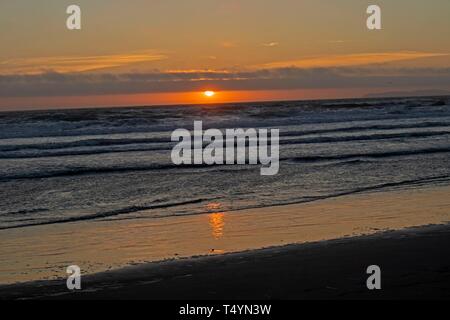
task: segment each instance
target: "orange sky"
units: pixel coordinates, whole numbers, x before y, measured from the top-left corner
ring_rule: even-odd
[[[0,55],[0,110],[11,110],[41,108],[208,103],[247,101],[342,98],[394,92],[407,94],[450,91],[450,42],[448,38],[450,2],[446,0],[437,0],[432,3],[417,0],[377,1],[382,9],[383,30],[370,32],[366,27],[366,9],[370,1],[351,0],[339,3],[334,0],[281,0],[277,1],[241,0],[152,1],[136,0],[131,4],[118,0],[76,1],[82,10],[82,31],[69,31],[65,26],[66,15],[65,10],[71,1],[42,0],[38,2],[6,1],[0,2],[0,29],[2,44]],[[201,93],[212,89],[218,93],[210,98]]]

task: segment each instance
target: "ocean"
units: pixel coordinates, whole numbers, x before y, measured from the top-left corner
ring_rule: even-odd
[[[140,219],[211,213],[315,201],[349,194],[450,184],[450,97],[425,97],[421,98],[405,98],[249,103],[211,105],[117,108],[16,112],[1,112],[0,118],[0,229],[23,228],[35,225],[60,224],[81,221]],[[202,120],[204,128],[275,128],[280,130],[280,172],[273,176],[260,176],[260,165],[201,165],[177,166],[172,163],[170,155],[175,142],[171,142],[171,131],[180,128],[192,129],[195,120]]]

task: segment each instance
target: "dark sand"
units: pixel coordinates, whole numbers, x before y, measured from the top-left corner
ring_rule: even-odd
[[[66,289],[65,280],[12,285],[0,287],[0,298],[5,299],[38,298],[61,299],[238,299],[430,299],[450,299],[450,225],[440,225],[386,232],[380,234],[258,250],[233,254],[204,257],[141,265],[84,277],[81,291],[72,293]],[[382,291],[369,291],[366,287],[366,268],[373,264],[380,265],[382,272]]]

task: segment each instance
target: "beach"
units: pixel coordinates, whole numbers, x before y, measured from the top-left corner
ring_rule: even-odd
[[[377,251],[364,255],[360,246],[365,236],[376,237],[385,233],[431,225],[446,225],[450,220],[450,169],[448,165],[450,110],[442,97],[355,99],[320,101],[296,101],[138,108],[139,107],[18,112],[2,112],[0,119],[0,273],[1,297],[28,298],[28,287],[39,296],[53,296],[53,285],[66,297],[67,267],[79,266],[84,286],[81,293],[107,297],[117,291],[107,285],[128,280],[127,268],[151,268],[171,279],[173,268],[189,269],[188,265],[199,263],[207,269],[203,275],[199,270],[199,286],[198,295],[204,297],[211,289],[201,291],[201,286],[214,285],[213,277],[214,261],[234,261],[233,255],[241,255],[251,264],[241,272],[255,271],[253,282],[248,284],[249,296],[260,297],[259,283],[271,278],[265,273],[271,265],[267,260],[261,261],[261,270],[250,262],[264,250],[283,250],[297,248],[292,257],[276,256],[273,261],[284,274],[273,273],[267,298],[277,298],[276,277],[289,288],[289,275],[293,280],[312,271],[308,284],[322,283],[324,275],[316,272],[324,266],[333,275],[333,261],[346,262],[337,255],[317,249],[315,261],[304,269],[296,270],[289,260],[302,265],[303,249],[334,241],[348,241],[356,246],[343,256],[355,250],[355,257],[335,272],[356,272],[351,277],[362,277],[360,268],[373,257],[390,264],[397,249],[392,248],[392,255],[385,258]],[[202,118],[204,130],[215,128],[223,133],[228,128],[276,128],[279,132],[279,173],[272,176],[261,176],[261,166],[249,164],[231,165],[174,165],[170,155],[177,142],[171,141],[171,133],[179,127],[190,131],[197,120]],[[411,238],[407,245],[414,253],[411,258],[442,268],[438,252],[427,249],[428,258],[417,252],[420,240]],[[237,267],[223,270],[224,283],[243,291],[241,280],[226,277],[241,273]],[[149,291],[165,293],[150,272],[138,272],[140,281],[149,282]],[[440,243],[444,248],[447,238],[433,232],[429,245]],[[415,266],[411,266],[414,277],[429,279]],[[278,296],[285,298],[299,297],[292,289]],[[89,285],[91,277],[94,285],[110,289],[99,291]],[[216,297],[229,297],[230,291],[224,291]],[[157,297],[143,292],[139,298]],[[119,292],[126,292],[123,284],[118,283]],[[245,153],[245,146],[237,146],[237,151]],[[403,239],[392,239],[392,246]],[[100,276],[107,280],[98,282]]]
[[[257,300],[354,299],[450,299],[450,44],[448,40],[450,1],[382,1],[376,5],[354,0],[341,2],[320,0],[240,1],[207,0],[185,1],[117,1],[97,0],[68,4],[63,1],[0,1],[1,48],[0,53],[0,300],[104,299],[177,300],[150,304],[149,315],[163,313],[165,318],[263,315],[272,318],[280,313],[263,314],[272,302],[259,304]],[[214,308],[201,300],[244,300],[233,313]],[[300,304],[293,302],[289,313],[303,315]]]
[[[113,221],[90,224],[74,223],[64,226],[43,226],[2,231],[2,257],[8,256],[8,261],[1,264],[2,280],[9,280],[11,284],[0,287],[0,296],[4,298],[61,297],[65,298],[216,299],[245,298],[249,299],[326,298],[416,297],[425,298],[428,293],[437,298],[448,297],[449,253],[448,248],[450,229],[446,223],[450,220],[449,186],[425,189],[402,190],[346,196],[309,203],[248,210],[241,212],[159,219],[148,221]],[[379,264],[385,272],[383,294],[365,292],[366,267]],[[65,267],[72,264],[79,265],[83,275],[83,291],[69,295],[66,285]],[[21,283],[12,284],[16,279],[22,279]]]
[[[266,249],[234,254],[173,261],[157,264],[150,264],[125,268],[114,272],[102,273],[85,278],[82,285],[84,289],[77,292],[68,292],[63,281],[56,281],[0,287],[0,298],[5,299],[103,299],[200,300],[243,299],[249,300],[306,299],[448,299],[450,295],[450,248],[447,244],[450,240],[450,225],[441,225],[387,232],[375,235]],[[382,290],[369,291],[366,286],[366,267],[376,262],[382,270]]]

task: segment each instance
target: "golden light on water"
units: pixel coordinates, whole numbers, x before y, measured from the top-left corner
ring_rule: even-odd
[[[223,237],[223,233],[225,224],[224,217],[225,216],[223,212],[220,212],[222,208],[222,204],[219,202],[211,202],[207,204],[206,203],[205,208],[209,211],[215,212],[209,215],[209,222],[211,229],[211,233],[214,239],[218,240],[219,238]]]
[[[209,222],[211,227],[212,235],[216,240],[222,237],[223,235],[224,228],[225,224],[224,219],[224,213],[215,213],[209,215]]]

